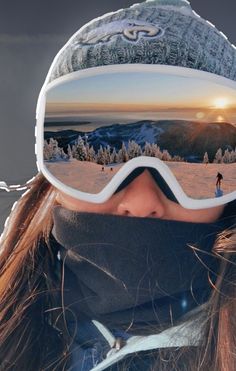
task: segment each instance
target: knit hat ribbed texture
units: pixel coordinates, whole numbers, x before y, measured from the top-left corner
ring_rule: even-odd
[[[128,8],[106,14],[89,22],[75,33],[57,55],[48,76],[48,82],[74,71],[97,66],[129,63],[160,64],[186,67],[211,72],[236,81],[236,49],[227,39],[225,35],[219,31],[209,22],[203,19],[193,11],[188,0],[149,0],[133,5]]]

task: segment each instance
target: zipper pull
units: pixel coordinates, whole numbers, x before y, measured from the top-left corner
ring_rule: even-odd
[[[126,341],[121,337],[117,337],[117,339],[116,337],[114,343],[112,347],[108,352],[106,356],[106,358],[107,358],[116,353],[126,345]]]

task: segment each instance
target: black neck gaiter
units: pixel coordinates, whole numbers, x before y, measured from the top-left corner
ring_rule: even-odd
[[[52,234],[59,245],[60,255],[65,268],[64,295],[65,305],[74,311],[79,320],[84,318],[97,319],[111,328],[119,326],[123,328],[131,327],[131,322],[135,325],[147,323],[172,323],[182,315],[191,309],[207,300],[210,292],[209,273],[214,283],[219,266],[218,259],[210,255],[217,234],[227,227],[231,220],[226,218],[227,212],[226,208],[219,221],[212,223],[194,223],[162,220],[155,218],[143,218],[72,211],[56,205],[53,210],[53,216],[54,224]],[[196,250],[188,245],[195,245]]]

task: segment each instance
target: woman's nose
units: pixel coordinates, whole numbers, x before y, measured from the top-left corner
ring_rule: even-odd
[[[147,168],[142,174],[137,177],[129,184],[122,190],[123,194],[118,205],[117,210],[118,214],[121,215],[143,217],[153,217],[162,218],[165,213],[165,196],[157,185],[155,181],[152,177]]]

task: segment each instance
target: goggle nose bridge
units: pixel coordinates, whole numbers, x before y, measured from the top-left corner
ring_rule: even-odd
[[[134,179],[140,175],[147,169],[150,173],[158,186],[168,199],[177,203],[179,203],[178,202],[172,191],[160,173],[157,168],[155,168],[148,166],[141,166],[136,168],[124,179],[115,192],[115,194],[117,193],[123,189],[131,183]]]

